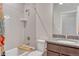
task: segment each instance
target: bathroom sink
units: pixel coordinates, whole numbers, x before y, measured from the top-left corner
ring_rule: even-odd
[[[73,43],[77,43],[73,41],[72,41],[60,40],[61,41],[57,41],[63,43],[68,43],[72,44]]]
[[[57,42],[64,43],[72,44],[75,43],[79,43],[79,42],[75,41],[65,40],[56,40]]]

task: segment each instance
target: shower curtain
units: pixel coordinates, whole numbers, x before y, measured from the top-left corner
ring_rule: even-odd
[[[0,3],[0,56],[4,56],[5,55],[4,44],[4,38],[5,40],[4,33],[4,22],[2,21],[4,21],[3,8],[2,3]]]

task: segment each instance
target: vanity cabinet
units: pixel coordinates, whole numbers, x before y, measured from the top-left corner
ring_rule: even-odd
[[[47,42],[47,56],[79,56],[79,48],[72,47],[63,45],[53,43]]]

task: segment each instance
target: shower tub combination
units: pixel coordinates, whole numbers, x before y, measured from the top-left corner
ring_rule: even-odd
[[[28,51],[26,52],[17,48],[12,48],[14,49],[11,49],[7,51],[5,51],[5,56],[27,56],[27,54],[31,53]]]
[[[24,44],[16,48],[11,49],[7,51],[5,51],[5,55],[8,56],[44,56],[46,51],[46,41],[44,40],[37,40],[37,49],[35,49],[35,48]]]

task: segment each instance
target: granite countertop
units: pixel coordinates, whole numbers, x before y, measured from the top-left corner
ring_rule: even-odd
[[[47,42],[60,45],[72,47],[77,48],[79,48],[79,40],[69,40],[65,39],[67,40],[63,39],[58,39],[60,40],[56,39],[49,39],[51,40],[46,40]]]

